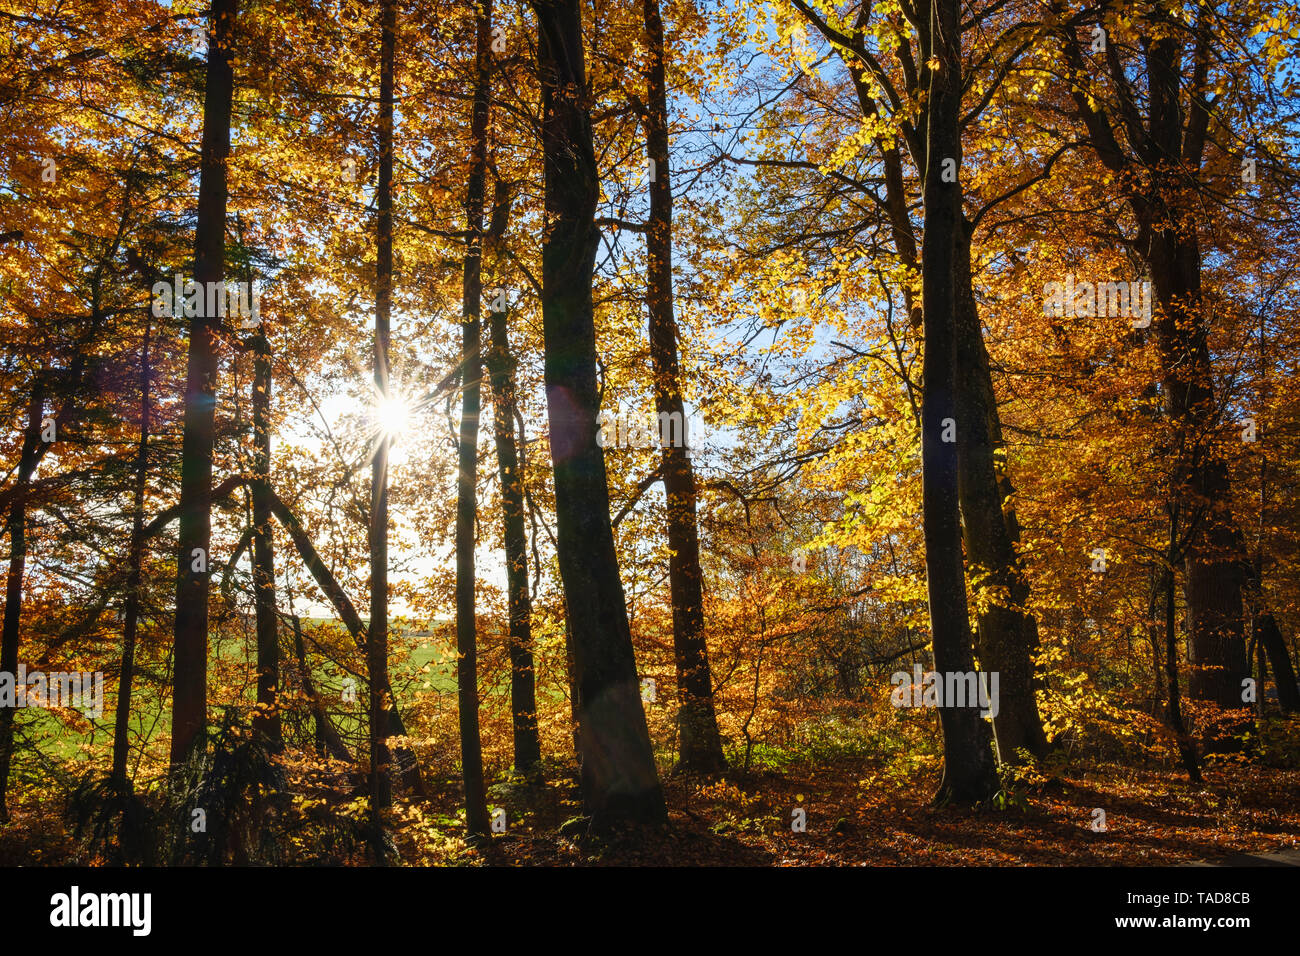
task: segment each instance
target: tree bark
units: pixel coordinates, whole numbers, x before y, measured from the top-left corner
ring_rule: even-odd
[[[33,388],[28,408],[28,419],[19,464],[14,496],[11,501],[6,529],[11,547],[6,579],[6,592],[2,636],[0,640],[0,673],[17,676],[23,587],[26,558],[26,534],[28,490],[38,459],[44,402],[44,383],[38,378]],[[0,707],[0,822],[8,822],[7,789],[14,743],[14,725],[17,703],[12,707]]]
[[[183,430],[176,610],[174,629],[174,684],[170,762],[177,767],[206,744],[206,694],[211,511],[211,487],[215,433],[218,317],[206,315],[208,283],[224,283],[224,257],[230,127],[233,96],[231,45],[237,12],[237,0],[211,0],[194,267],[194,279],[202,292],[205,306],[190,322]]]
[[[489,347],[486,356],[493,396],[494,432],[501,488],[503,530],[509,609],[508,651],[511,663],[511,702],[515,772],[528,779],[538,780],[541,772],[541,754],[536,705],[535,676],[531,632],[531,601],[528,582],[527,543],[524,516],[523,478],[519,465],[513,426],[516,397],[514,362],[509,350],[507,312],[492,311],[489,317]]]
[[[1168,688],[1168,713],[1170,725],[1177,737],[1177,744],[1182,762],[1191,782],[1200,784],[1201,778],[1194,741],[1188,733],[1182,714],[1178,668],[1178,644],[1176,630],[1175,558],[1178,538],[1178,506],[1172,502],[1169,509],[1169,546],[1166,558],[1164,574],[1164,606],[1166,649],[1165,659]]]
[[[702,585],[696,512],[696,482],[686,442],[686,420],[681,390],[672,278],[672,194],[670,166],[664,31],[658,0],[644,0],[644,22],[648,38],[649,56],[646,125],[648,154],[654,173],[650,183],[650,209],[647,230],[647,304],[649,316],[649,346],[654,378],[655,406],[659,415],[663,480],[667,502],[667,533],[669,552],[669,578],[679,710],[679,769],[700,772],[717,772],[725,767],[714,707],[713,687],[704,627]],[[680,428],[681,444],[674,443],[673,422]]]
[[[1195,225],[1202,213],[1187,206],[1188,184],[1200,177],[1208,119],[1204,70],[1197,70],[1197,86],[1189,94],[1190,111],[1182,109],[1185,26],[1163,13],[1153,17],[1163,19],[1161,36],[1143,38],[1147,88],[1146,115],[1127,116],[1125,140],[1132,155],[1121,148],[1110,114],[1077,85],[1070,91],[1090,144],[1100,161],[1117,176],[1139,227],[1135,247],[1150,271],[1156,302],[1152,326],[1162,361],[1165,412],[1176,428],[1178,447],[1173,469],[1173,487],[1183,520],[1194,532],[1184,551],[1191,699],[1212,702],[1230,712],[1226,721],[1208,734],[1207,745],[1214,749],[1234,749],[1231,738],[1249,729],[1252,717],[1241,701],[1241,681],[1250,675],[1244,636],[1244,544],[1231,513],[1231,483],[1226,462],[1212,441],[1217,409],[1201,286],[1201,254]],[[1064,56],[1074,73],[1086,72],[1077,36],[1068,27],[1062,34]],[[1110,80],[1119,90],[1132,92],[1118,58],[1112,59]],[[1192,31],[1198,36],[1196,56],[1203,57],[1199,36],[1206,26],[1199,18]]]
[[[458,711],[467,832],[472,839],[488,837],[489,828],[478,716],[475,545],[478,439],[481,399],[480,317],[482,292],[483,209],[486,186],[491,59],[491,0],[481,0],[476,19],[476,71],[471,120],[471,157],[466,204],[468,238],[463,269],[462,336],[461,354],[462,402],[458,447],[457,513],[455,535],[456,559],[456,608]]]
[[[346,762],[351,762],[351,755],[342,739],[329,721],[325,708],[312,680],[306,656],[305,644],[298,615],[290,613],[294,637],[295,656],[299,672],[299,678],[313,717],[317,752],[323,755],[326,751],[335,759]],[[292,595],[289,602],[292,608]]]
[[[1003,510],[1011,491],[989,361],[973,291],[970,230],[964,221],[958,234],[955,261],[958,305],[956,315],[956,366],[958,483],[963,536],[973,589],[987,600],[977,604],[976,638],[982,669],[999,673],[999,708],[993,723],[998,759],[1005,763],[1021,763],[1020,753],[1042,758],[1049,750],[1034,692],[1033,653],[1038,644],[1037,622],[1026,606],[1031,591],[1015,548],[1019,536],[1014,517]]]
[[[151,328],[146,319],[141,352],[140,379],[141,396],[140,409],[140,434],[137,450],[132,509],[132,528],[129,549],[124,612],[123,649],[119,675],[118,699],[115,714],[112,771],[112,778],[119,792],[126,793],[130,787],[127,771],[130,711],[139,615],[145,540],[144,531],[145,496],[148,483],[148,455],[150,435],[151,401],[150,349]]]
[[[388,520],[387,469],[391,437],[380,425],[373,459],[370,508],[370,612],[369,631],[366,643],[369,690],[370,799],[373,847],[376,857],[382,861],[382,812],[391,806],[390,756],[387,743],[390,706],[388,663]],[[379,106],[379,158],[377,192],[376,302],[373,367],[376,398],[381,406],[389,397],[389,341],[393,263],[392,240],[392,200],[396,0],[383,0],[380,6],[381,24],[381,52]]]
[[[253,729],[260,734],[274,753],[283,747],[282,724],[277,702],[280,674],[272,519],[270,503],[271,488],[270,477],[271,440],[270,408],[272,388],[272,364],[266,328],[262,324],[253,339],[254,371],[252,406],[254,437],[254,479],[251,485],[253,508],[253,577],[257,654],[257,694],[258,712],[253,722]]]
[[[958,0],[934,0],[929,11],[928,34],[931,56],[939,62],[930,75],[928,107],[922,255],[922,302],[924,337],[922,414],[922,487],[928,596],[935,667],[941,674],[973,671],[959,518],[957,442],[944,442],[943,435],[955,425],[957,295],[955,265],[958,232],[962,227],[959,187],[955,181],[945,182],[944,169],[960,169],[961,149],[959,123],[961,100],[960,49],[960,12]],[[974,708],[956,708],[946,699],[940,709],[945,755],[944,773],[935,801],[974,804],[990,799],[998,789],[988,730]]]
[[[532,0],[539,26],[538,65],[542,88],[545,197],[542,295],[546,385],[556,503],[558,560],[570,618],[575,671],[581,698],[578,730],[584,802],[594,830],[602,830],[622,822],[661,822],[667,816],[639,691],[635,659],[611,526],[605,460],[596,439],[598,402],[592,285],[598,234],[594,219],[599,190],[585,72],[580,6],[577,0]]]
[[[1284,714],[1290,715],[1300,713],[1300,689],[1297,685],[1296,674],[1284,639],[1274,615],[1267,611],[1261,611],[1256,618],[1256,626],[1260,645],[1264,650],[1273,669],[1275,683],[1277,688],[1279,704]]]

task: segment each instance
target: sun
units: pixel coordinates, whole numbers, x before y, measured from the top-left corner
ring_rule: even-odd
[[[407,429],[411,418],[411,408],[407,400],[398,394],[379,398],[373,413],[375,428],[380,435],[390,439],[396,437]]]

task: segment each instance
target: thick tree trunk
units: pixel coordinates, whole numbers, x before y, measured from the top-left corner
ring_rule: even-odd
[[[958,504],[958,463],[956,442],[942,440],[956,423],[955,335],[958,309],[955,267],[958,231],[962,228],[959,187],[955,181],[945,181],[944,169],[959,170],[961,154],[959,123],[961,100],[959,3],[955,0],[935,0],[930,9],[928,29],[931,56],[939,60],[929,87],[922,256],[922,300],[924,339],[922,417],[922,485],[928,596],[935,667],[940,674],[969,672],[974,669],[967,609]],[[946,763],[936,801],[972,804],[991,799],[998,786],[988,730],[974,707],[955,707],[946,699],[940,710]],[[965,440],[958,430],[957,441]]]
[[[388,670],[388,520],[387,469],[391,437],[380,425],[373,459],[370,510],[370,622],[366,644],[369,693],[370,795],[375,854],[382,859],[382,812],[392,804],[387,740],[391,706]],[[373,369],[376,397],[380,407],[389,397],[389,333],[393,269],[392,228],[393,131],[396,0],[383,0],[381,7],[381,47],[379,113],[379,162],[377,192],[376,306]]]
[[[26,558],[26,532],[28,491],[38,458],[44,402],[43,384],[39,381],[34,385],[28,408],[28,417],[16,480],[15,493],[11,501],[6,530],[10,541],[10,553],[6,579],[6,591],[2,635],[0,639],[0,673],[11,675],[17,680],[22,600]],[[0,822],[8,822],[9,816],[6,799],[14,742],[14,724],[17,702],[12,706],[0,706]]]
[[[223,285],[228,166],[233,88],[231,47],[238,0],[213,0],[209,17],[208,46],[194,268],[194,278],[203,294],[205,307],[190,321],[183,435],[176,604],[171,759],[173,767],[183,763],[206,743],[206,693],[212,475],[215,434],[218,317],[208,315],[206,289]]]
[[[140,381],[141,394],[140,413],[140,435],[137,450],[132,509],[132,528],[129,549],[124,612],[123,649],[119,675],[118,699],[115,713],[112,770],[112,778],[119,792],[126,793],[130,786],[127,774],[130,714],[142,582],[143,578],[145,497],[148,483],[148,453],[150,434],[151,404],[150,344],[151,331],[147,318],[141,352]]]
[[[482,0],[476,19],[476,74],[471,117],[471,158],[466,205],[468,239],[463,270],[462,337],[461,363],[462,401],[458,448],[457,516],[455,534],[456,560],[456,609],[458,710],[467,832],[471,838],[487,837],[489,830],[478,715],[476,606],[475,597],[475,531],[477,512],[477,467],[481,390],[480,321],[482,285],[483,208],[486,187],[491,55],[491,0]]]
[[[1041,757],[1048,749],[1034,693],[1032,658],[1038,642],[1037,622],[1027,609],[1029,585],[1015,551],[1020,529],[1007,502],[1013,492],[1006,464],[998,409],[972,283],[971,266],[971,231],[964,218],[955,258],[958,308],[956,330],[957,373],[956,377],[959,489],[962,529],[974,587],[995,600],[978,613],[976,637],[983,668],[1000,673],[1000,709],[993,721],[999,759],[1017,763],[1020,750]],[[912,223],[908,213],[900,153],[896,144],[880,142],[886,191],[885,203],[895,247],[902,263],[910,269],[919,268]],[[873,120],[879,111],[864,75],[850,67],[863,116]],[[915,327],[923,322],[922,309],[909,288],[903,290],[911,324]]]
[[[535,676],[531,632],[531,601],[528,582],[527,543],[524,519],[523,477],[519,466],[513,424],[516,403],[514,363],[509,350],[507,312],[492,311],[489,317],[489,347],[486,356],[493,394],[494,433],[499,469],[509,608],[508,648],[511,664],[511,700],[515,772],[530,780],[540,779],[541,755],[536,705]]]
[[[669,580],[679,704],[679,769],[713,773],[725,767],[714,707],[712,680],[705,634],[694,472],[686,444],[686,420],[681,390],[672,279],[672,193],[670,169],[664,30],[658,0],[644,0],[644,18],[649,50],[646,115],[647,150],[654,174],[650,184],[650,209],[647,232],[647,304],[649,316],[649,346],[654,378],[655,401],[663,444],[661,469],[667,502],[667,532],[669,551]],[[681,444],[670,440],[680,434]]]
[[[275,581],[273,529],[270,502],[271,489],[270,476],[271,439],[270,412],[272,385],[272,368],[269,342],[264,324],[253,339],[255,369],[252,402],[254,438],[254,478],[251,488],[253,504],[253,575],[257,652],[257,694],[258,712],[253,722],[254,730],[260,733],[272,751],[278,752],[283,747],[282,724],[277,702],[280,666]]]
[[[999,416],[972,282],[969,228],[963,223],[959,234],[955,261],[958,305],[956,317],[956,376],[959,491],[962,528],[972,586],[987,599],[978,603],[976,638],[982,669],[999,673],[999,710],[993,721],[998,758],[1005,763],[1019,763],[1022,750],[1034,757],[1044,757],[1048,748],[1035,697],[1032,655],[1038,644],[1037,623],[1026,607],[1030,590],[1016,551],[1018,528],[1004,509],[1003,500],[1010,493]]]
[[[577,0],[533,0],[539,26],[538,63],[542,85],[545,204],[542,293],[546,384],[557,515],[557,554],[570,618],[575,671],[581,698],[578,730],[584,803],[597,831],[624,821],[660,822],[667,816],[640,696],[636,667],[610,519],[606,471],[602,450],[596,442],[598,402],[592,283],[598,235],[594,220],[599,191],[585,73],[580,6]]]

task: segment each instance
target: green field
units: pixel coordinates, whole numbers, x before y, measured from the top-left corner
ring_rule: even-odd
[[[105,674],[103,714],[94,719],[36,708],[23,708],[17,714],[18,745],[15,755],[15,770],[41,776],[54,772],[54,766],[93,752],[106,767],[113,736],[117,695],[116,680]],[[456,695],[455,650],[437,637],[421,637],[406,659],[390,664],[390,678],[400,706],[417,692]],[[138,750],[143,739],[161,760],[170,736],[170,700],[159,693],[158,681],[138,674],[132,688],[130,731],[133,750]],[[309,649],[307,658],[312,664],[312,680],[331,713],[338,731],[345,736],[360,731],[365,710],[364,684],[357,680],[354,701],[343,701],[345,673]],[[249,678],[239,702],[246,707],[255,703],[256,686],[253,677],[251,650],[242,643],[226,639],[218,642],[209,663],[209,682],[221,671],[245,667]],[[209,704],[212,721],[219,721],[222,702]],[[334,622],[325,620],[304,620],[304,624],[317,626]],[[281,662],[293,664],[291,656]]]

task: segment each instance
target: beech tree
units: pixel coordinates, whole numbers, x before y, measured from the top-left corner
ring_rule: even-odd
[[[702,584],[696,516],[696,484],[688,444],[686,413],[682,397],[672,279],[672,185],[669,140],[664,28],[657,0],[644,0],[644,18],[649,57],[644,118],[651,175],[649,219],[646,228],[647,274],[646,302],[649,315],[649,344],[654,377],[655,408],[661,424],[661,469],[665,489],[674,649],[679,696],[680,766],[693,771],[716,772],[725,766],[714,712],[712,678],[704,632]]]
[[[475,76],[470,137],[472,156],[465,204],[467,228],[463,281],[461,360],[462,407],[459,431],[456,530],[456,604],[457,668],[462,774],[465,792],[467,830],[471,837],[486,837],[489,825],[484,787],[478,707],[475,547],[479,416],[481,408],[481,320],[483,237],[483,208],[486,192],[488,131],[491,91],[491,0],[483,0],[475,21]]]
[[[213,0],[208,18],[206,83],[204,97],[197,222],[195,228],[194,279],[204,300],[189,324],[177,561],[172,759],[173,766],[184,764],[206,740],[209,566],[210,562],[213,455],[215,432],[219,321],[208,306],[216,297],[206,290],[224,289],[227,182],[234,83],[232,63],[238,0]]]
[[[369,517],[370,539],[370,617],[366,639],[367,671],[369,683],[370,792],[376,855],[382,860],[381,813],[392,805],[388,740],[391,704],[388,665],[388,462],[392,437],[384,427],[383,411],[392,400],[389,379],[389,345],[393,274],[393,248],[394,82],[397,9],[395,0],[385,0],[380,7],[380,76],[378,106],[378,179],[376,187],[376,261],[373,363],[377,428],[372,461]]]
[[[557,530],[556,550],[564,586],[575,677],[579,695],[577,733],[584,804],[594,829],[603,829],[620,822],[657,822],[665,818],[665,807],[645,721],[610,519],[604,457],[597,440],[596,346],[591,292],[598,233],[594,222],[599,186],[588,108],[580,8],[574,0],[540,0],[532,5],[538,22],[538,71],[541,82],[546,215],[542,255],[542,310],[546,346],[545,369]]]

